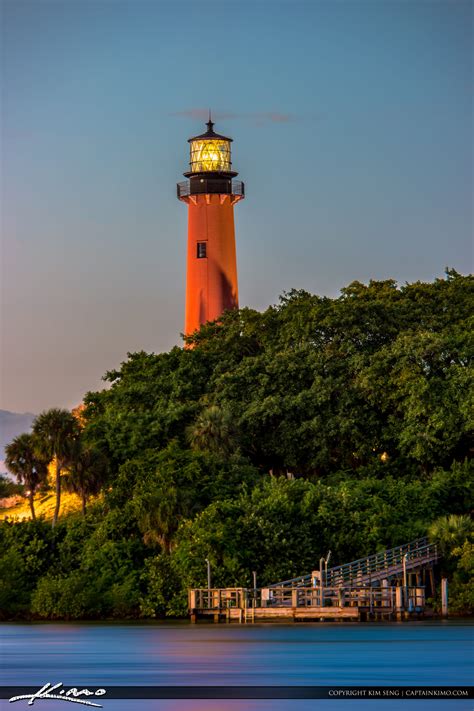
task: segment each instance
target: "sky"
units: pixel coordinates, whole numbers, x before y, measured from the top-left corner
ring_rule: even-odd
[[[472,270],[473,119],[472,3],[463,1],[225,0],[2,0],[1,122],[2,172],[1,348],[2,358],[0,408],[21,412],[78,405],[86,391],[104,387],[100,377],[135,351],[161,352],[181,343],[184,315],[187,207],[176,199],[176,185],[189,163],[187,138],[202,132],[208,107],[212,108],[216,131],[233,137],[233,165],[246,185],[246,199],[235,206],[240,305],[263,310],[292,288],[335,297],[350,281],[393,278],[401,283],[442,277],[447,266],[465,274]]]

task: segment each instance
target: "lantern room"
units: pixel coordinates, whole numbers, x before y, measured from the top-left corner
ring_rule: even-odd
[[[232,170],[231,151],[231,144],[233,139],[216,133],[213,128],[214,124],[209,117],[206,132],[188,139],[190,146],[190,156],[189,171],[183,174],[188,180],[177,184],[177,197],[186,200],[189,196],[201,194],[209,194],[232,195],[235,202],[244,197],[244,185],[241,181],[233,180],[239,174]]]
[[[209,119],[207,126],[208,130],[203,134],[189,139],[190,147],[190,174],[215,172],[220,173],[231,173],[231,145],[232,139],[215,133],[213,129],[214,123]]]

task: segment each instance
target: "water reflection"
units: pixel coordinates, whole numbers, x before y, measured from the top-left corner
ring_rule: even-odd
[[[42,624],[26,625],[8,624],[2,626],[2,684],[42,685],[47,681],[91,688],[124,685],[336,685],[440,685],[470,684],[473,659],[472,626],[467,622],[448,621],[401,624],[374,624],[254,625],[250,626],[166,624]],[[320,701],[280,700],[165,701],[151,700],[119,701],[105,699],[104,711],[265,711],[306,711],[310,709],[366,709],[368,701],[342,700]],[[446,708],[453,704],[449,701],[417,701],[416,710]],[[42,701],[34,703],[40,711],[65,708],[64,702]],[[399,701],[384,701],[383,711],[391,711],[407,704]],[[456,701],[456,709],[472,708],[472,701]],[[12,709],[28,708],[25,702],[18,702]],[[367,707],[376,711],[378,705],[375,701]],[[88,707],[67,705],[75,711]]]

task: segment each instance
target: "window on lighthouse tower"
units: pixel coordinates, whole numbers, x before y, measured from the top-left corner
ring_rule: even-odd
[[[208,257],[207,256],[207,246],[206,242],[198,242],[197,245],[197,258],[199,259]]]

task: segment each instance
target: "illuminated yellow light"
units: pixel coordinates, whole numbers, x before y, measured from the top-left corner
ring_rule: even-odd
[[[190,162],[191,172],[208,172],[221,171],[226,172],[231,170],[231,165],[230,142],[219,139],[200,139],[191,141],[190,148]]]

